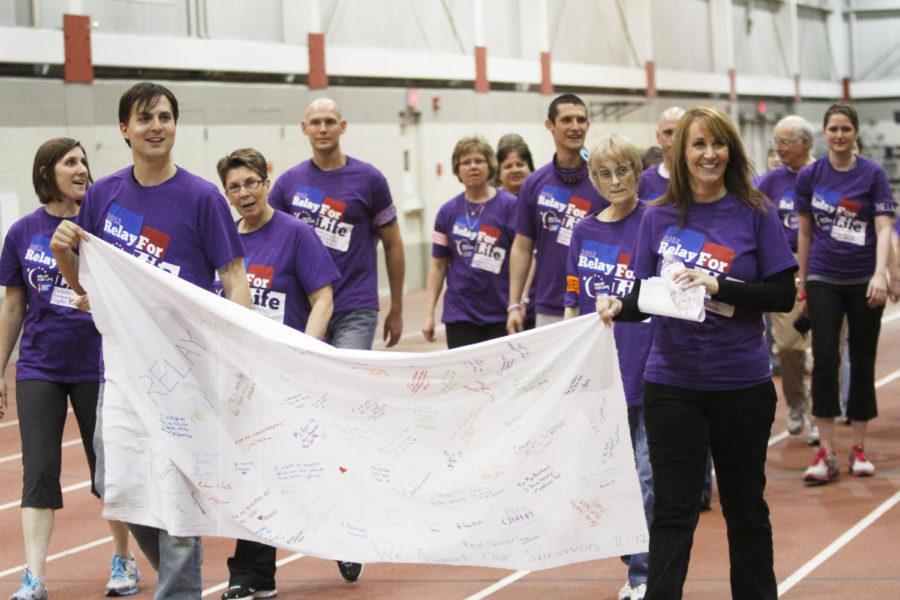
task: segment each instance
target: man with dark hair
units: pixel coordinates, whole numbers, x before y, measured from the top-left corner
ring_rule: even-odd
[[[217,271],[227,299],[250,308],[250,295],[242,259],[243,249],[227,203],[214,185],[176,166],[172,160],[177,118],[177,101],[171,91],[160,85],[145,82],[136,84],[123,95],[120,104],[120,132],[131,149],[134,164],[98,181],[85,194],[80,213],[80,227],[69,221],[60,224],[50,243],[62,274],[77,293],[85,293],[79,282],[76,248],[90,233],[147,262],[211,292]],[[130,530],[159,576],[155,600],[200,599],[202,591],[200,567],[203,553],[200,537],[179,537],[154,527],[129,523]],[[95,440],[97,459],[97,489],[103,494],[104,462],[117,463],[117,469],[124,469],[117,454],[104,455],[101,418],[103,395],[101,391]],[[138,439],[137,443],[150,444],[150,439]]]
[[[581,153],[590,124],[585,103],[576,95],[564,94],[553,100],[549,106],[546,127],[553,137],[556,151],[551,162],[531,174],[522,186],[519,197],[516,236],[511,250],[510,265],[510,284],[507,329],[511,334],[523,330],[525,311],[522,302],[524,287],[533,253],[536,248],[535,291],[536,327],[562,320],[564,309],[564,296],[566,291],[565,262],[573,227],[586,215],[608,205],[589,181],[587,164]]]

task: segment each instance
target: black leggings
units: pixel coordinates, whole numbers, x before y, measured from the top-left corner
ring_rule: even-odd
[[[79,428],[90,471],[93,495],[100,497],[93,485],[96,459],[93,444],[99,388],[99,382],[77,383],[70,384],[39,380],[22,380],[16,382],[16,398],[22,449],[23,481],[22,507],[59,509],[63,507],[62,493],[60,483],[62,437],[68,409],[67,396],[70,400]]]
[[[866,296],[867,284],[838,285],[819,281],[808,281],[806,286],[808,310],[811,322],[814,365],[812,376],[812,412],[815,417],[831,418],[841,415],[839,403],[840,333],[843,319],[846,314],[848,325],[848,341],[850,360],[850,384],[847,411],[847,417],[854,421],[867,421],[877,416],[875,385],[875,361],[882,314],[885,307],[872,308],[868,306]]]
[[[447,343],[449,349],[470,345],[497,338],[507,335],[506,326],[506,322],[482,325],[466,322],[445,323]]]

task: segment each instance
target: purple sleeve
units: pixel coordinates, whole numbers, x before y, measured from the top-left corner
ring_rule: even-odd
[[[314,230],[303,222],[305,230],[298,235],[295,259],[295,272],[300,284],[308,294],[336,281],[340,278],[340,274],[330,254]]]
[[[645,199],[645,195],[647,186],[646,180],[647,182],[646,176],[645,178],[646,171],[642,171],[639,181],[637,193],[637,197],[640,199]]]
[[[396,207],[393,202],[388,183],[383,174],[376,172],[376,175],[372,177],[372,184],[370,192],[371,204],[369,208],[373,225],[377,228],[379,228],[389,225],[397,220],[397,214]]]
[[[804,168],[799,172],[795,186],[795,211],[805,213],[811,213],[812,176],[812,169],[816,163]]]
[[[577,225],[573,232],[568,249],[566,263],[566,290],[564,298],[564,307],[579,307],[579,295],[580,281],[577,266],[577,262],[580,249],[580,237]]]
[[[797,267],[797,262],[785,237],[784,228],[774,208],[766,204],[766,214],[757,216],[757,241],[759,269],[759,276],[763,279],[785,270]]]
[[[217,270],[227,265],[235,259],[245,255],[235,222],[232,219],[226,200],[219,193],[209,192],[206,201],[201,203],[201,211],[199,224],[201,240],[207,260]]]
[[[517,203],[516,233],[526,236],[534,240],[537,235],[537,228],[534,219],[534,209],[536,200],[534,197],[534,178],[530,177],[524,182]]]
[[[450,228],[447,225],[447,219],[448,207],[452,200],[442,206],[435,219],[434,229],[432,233],[432,257],[439,258],[450,258],[451,252],[449,245],[449,232]]]
[[[875,215],[885,215],[893,217],[895,213],[895,205],[891,188],[886,175],[884,171],[881,167],[876,165],[874,176],[873,189],[874,211]]]
[[[10,230],[5,239],[3,245],[2,254],[0,254],[0,285],[23,287],[25,282],[22,276],[21,267],[17,254],[16,247],[17,228],[14,225]]]
[[[652,225],[652,215],[654,212],[654,207],[648,207],[641,219],[634,247],[634,254],[632,258],[634,275],[636,280],[646,279],[656,275],[657,255],[654,249]]]
[[[277,179],[269,194],[268,201],[269,205],[275,209],[286,213],[291,214],[290,208],[291,204],[290,195],[286,189],[289,184],[289,172],[285,172]]]

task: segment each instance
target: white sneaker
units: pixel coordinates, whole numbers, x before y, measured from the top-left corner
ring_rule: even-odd
[[[862,477],[872,476],[875,471],[874,465],[867,459],[862,446],[857,444],[852,447],[849,454],[849,463],[850,461],[849,471],[853,476]]]
[[[814,425],[810,429],[809,434],[807,438],[807,445],[814,446],[818,446],[820,443],[820,439],[818,427]]]
[[[141,575],[138,569],[134,557],[126,558],[118,555],[114,555],[110,564],[110,570],[111,574],[106,586],[105,595],[111,597],[128,596],[138,592],[138,583],[141,579]]]
[[[643,583],[637,586],[632,588],[631,600],[644,600],[646,592],[647,585]]]
[[[622,588],[619,591],[618,596],[618,600],[631,600],[632,596],[632,589],[628,581],[626,581]]]
[[[802,432],[804,425],[804,405],[802,404],[799,406],[790,408],[786,422],[786,428],[790,435],[797,435]]]

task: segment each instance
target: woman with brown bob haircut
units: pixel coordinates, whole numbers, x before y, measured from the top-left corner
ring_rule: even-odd
[[[23,486],[21,508],[27,566],[20,587],[11,600],[41,600],[47,598],[44,574],[56,510],[63,507],[60,483],[62,436],[70,401],[78,424],[91,475],[92,492],[99,497],[94,484],[96,461],[93,442],[101,377],[100,366],[101,341],[90,314],[75,308],[75,295],[60,274],[50,248],[50,239],[62,220],[77,220],[81,201],[92,181],[85,151],[80,142],[70,138],[54,138],[41,145],[35,155],[32,172],[33,187],[42,206],[13,224],[4,242],[0,263],[0,284],[7,288],[0,314],[0,367],[5,371],[20,331],[22,336],[16,370],[16,402],[22,446]],[[106,595],[135,594],[140,576],[129,548],[128,530],[121,522],[108,521],[115,545]],[[0,380],[0,419],[6,414],[8,393],[5,381]]]
[[[675,134],[669,191],[647,209],[641,223],[635,248],[634,271],[636,280],[661,275],[664,264],[675,285],[684,290],[702,286],[706,293],[704,321],[698,322],[654,315],[653,340],[645,371],[645,418],[655,494],[650,540],[647,600],[681,597],[700,507],[698,501],[708,452],[712,452],[729,539],[732,597],[744,599],[776,599],[777,593],[773,567],[772,534],[768,508],[764,498],[767,443],[774,418],[776,398],[764,335],[763,312],[788,312],[793,304],[796,263],[785,238],[776,211],[751,184],[751,168],[739,136],[728,117],[715,108],[694,108],[682,116]],[[596,307],[604,321],[646,319],[636,305],[641,286],[637,280],[633,292],[623,299],[599,296]]]

